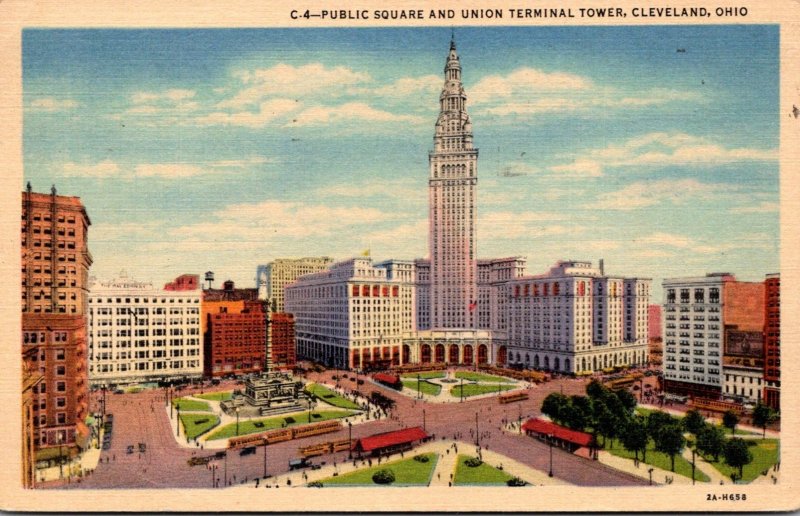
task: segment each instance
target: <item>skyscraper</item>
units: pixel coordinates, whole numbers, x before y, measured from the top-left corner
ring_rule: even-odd
[[[466,110],[466,96],[461,79],[461,67],[454,40],[452,40],[444,71],[445,81],[440,97],[440,113],[435,127],[434,150],[429,153],[429,221],[430,225],[429,246],[431,264],[430,277],[430,311],[432,328],[477,328],[477,286],[476,219],[477,167],[478,150],[473,147],[472,125]]]

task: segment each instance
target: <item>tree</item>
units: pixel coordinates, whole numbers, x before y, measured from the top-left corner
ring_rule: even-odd
[[[776,411],[769,406],[759,402],[754,409],[752,417],[753,419],[753,424],[762,428],[762,439],[765,438],[766,427],[774,421],[777,417]]]
[[[585,397],[581,396],[572,396],[564,407],[562,407],[561,418],[566,426],[573,429],[582,430],[590,423],[591,417],[591,405]]]
[[[675,471],[674,463],[675,455],[679,454],[685,445],[685,441],[681,427],[674,423],[663,427],[658,431],[655,437],[655,449],[670,456],[671,460],[671,472]]]
[[[739,477],[741,480],[743,473],[743,467],[751,462],[753,458],[752,454],[747,446],[747,442],[740,438],[732,438],[725,444],[724,451],[725,462],[731,467],[739,469]]]
[[[724,413],[723,418],[723,425],[731,430],[733,435],[735,435],[735,428],[739,421],[739,418],[733,410],[729,410]]]
[[[630,391],[623,389],[616,392],[617,397],[628,414],[632,414],[634,410],[637,405],[637,401],[634,395]]]
[[[690,409],[685,415],[682,420],[682,424],[684,429],[696,436],[705,425],[705,419],[698,409]]]
[[[602,383],[595,379],[594,379],[586,386],[586,392],[589,397],[593,400],[598,399],[605,399],[610,391]]]
[[[703,454],[713,456],[715,461],[717,461],[724,448],[726,438],[724,432],[720,427],[711,425],[706,425],[696,434],[697,440],[697,450]]]
[[[634,451],[636,460],[638,460],[638,452],[641,451],[643,455],[642,460],[646,462],[646,450],[649,439],[644,421],[640,418],[634,417],[627,422],[620,437],[623,447],[629,451]]]
[[[674,424],[673,418],[668,414],[662,411],[653,411],[648,415],[646,424],[648,433],[654,440],[657,434],[660,430],[662,428],[669,425]]]
[[[543,400],[541,409],[542,413],[546,415],[555,421],[561,422],[564,415],[564,409],[569,403],[569,398],[562,394],[555,392],[551,393]]]
[[[596,424],[597,430],[604,438],[603,447],[607,439],[611,439],[611,448],[613,448],[613,438],[617,435],[620,418],[604,405],[603,405],[598,414],[597,415]]]

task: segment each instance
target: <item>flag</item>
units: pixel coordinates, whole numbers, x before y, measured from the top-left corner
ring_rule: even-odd
[[[365,249],[367,250],[362,251],[361,255],[365,257],[370,257],[371,251],[370,253],[370,249]]]
[[[469,311],[473,311],[476,309],[477,305],[477,301],[472,301],[469,305]]]

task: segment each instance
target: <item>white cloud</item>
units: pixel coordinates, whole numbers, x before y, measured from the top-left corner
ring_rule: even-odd
[[[602,176],[605,169],[615,167],[653,167],[676,166],[710,166],[751,161],[775,161],[778,157],[778,149],[727,148],[706,138],[680,133],[664,133],[658,132],[637,136],[622,143],[582,152],[582,156],[569,163],[550,167],[551,172],[582,172],[586,175],[597,177]]]
[[[204,169],[196,165],[181,163],[160,163],[158,164],[140,164],[135,167],[134,171],[136,176],[141,177],[179,178],[183,178],[197,176],[205,173]]]
[[[553,224],[554,221],[563,221],[567,219],[564,214],[541,212],[523,212],[519,213],[504,211],[482,213],[478,212],[478,232],[480,240],[513,239],[525,238],[531,239],[564,234],[575,234],[583,232],[585,228],[572,224],[567,225],[559,224]]]
[[[565,72],[548,72],[526,67],[515,70],[506,76],[492,75],[483,78],[472,88],[469,97],[470,102],[477,104],[503,99],[511,98],[516,95],[525,94],[535,91],[585,90],[593,86],[592,81],[587,78]]]
[[[702,196],[723,191],[726,186],[703,183],[693,179],[666,179],[662,180],[637,182],[629,184],[620,190],[599,194],[596,208],[608,210],[632,210],[651,206],[667,202],[678,204],[685,202],[689,196]]]
[[[366,73],[353,71],[349,68],[340,66],[334,67],[327,67],[321,63],[313,63],[297,66],[281,63],[272,67],[264,69],[238,71],[234,75],[245,87],[239,91],[233,96],[218,103],[216,108],[223,109],[229,108],[238,109],[253,105],[259,105],[264,98],[272,96],[291,96],[295,98],[302,97],[315,93],[323,93],[327,96],[335,94],[344,87],[370,81],[371,77]]]
[[[671,254],[683,256],[698,255],[709,255],[729,252],[744,249],[772,249],[775,243],[774,239],[765,233],[747,233],[737,236],[735,240],[727,239],[713,244],[687,235],[661,232],[657,232],[635,240],[636,248],[640,249],[639,253],[649,252],[648,257],[660,257]]]
[[[780,204],[776,202],[762,202],[756,205],[736,207],[731,209],[731,213],[775,213],[779,212],[780,208]]]
[[[118,164],[109,160],[105,160],[101,162],[93,164],[78,164],[71,162],[65,163],[62,168],[64,177],[90,177],[99,179],[113,177],[119,174],[121,170]]]
[[[136,92],[131,95],[131,101],[135,104],[147,104],[159,102],[163,102],[173,104],[177,104],[188,99],[195,97],[197,91],[185,89],[171,89],[160,92],[149,92],[144,91]]]
[[[301,108],[301,105],[297,101],[283,98],[276,98],[259,103],[259,108],[257,112],[243,111],[228,113],[219,111],[195,118],[190,122],[201,125],[213,125],[236,126],[255,128],[261,128],[273,122],[285,120],[287,115]]]
[[[374,108],[362,102],[351,102],[336,106],[314,106],[306,109],[297,115],[290,124],[294,126],[303,126],[324,125],[339,122],[358,121],[381,122],[399,122],[413,124],[421,123],[425,121],[422,117],[410,115],[399,115]]]
[[[385,97],[389,100],[410,96],[429,95],[434,95],[441,90],[443,83],[443,78],[436,75],[427,75],[419,77],[403,77],[387,85],[373,88],[366,88],[362,87],[349,89],[349,93],[356,95],[368,94],[369,95],[376,95]]]
[[[77,101],[70,99],[61,99],[53,97],[40,97],[32,100],[28,106],[31,110],[46,112],[53,112],[69,110],[76,108],[80,105]]]

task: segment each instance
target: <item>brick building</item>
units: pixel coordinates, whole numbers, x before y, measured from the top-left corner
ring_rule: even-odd
[[[244,374],[263,371],[266,360],[267,336],[267,309],[266,302],[257,300],[257,289],[235,289],[233,281],[226,281],[222,289],[208,289],[203,291],[201,307],[204,341],[204,375],[214,377]]]
[[[294,322],[294,315],[287,313],[274,313],[270,315],[269,336],[269,344],[267,350],[267,363],[269,367],[279,369],[290,370],[295,366],[296,360]]]
[[[22,457],[22,485],[25,489],[34,487],[35,481],[35,451],[34,442],[36,438],[34,419],[34,391],[44,378],[33,365],[34,361],[33,355],[40,351],[34,347],[23,351],[22,372],[22,425],[21,429]]]
[[[36,372],[43,378],[34,386],[29,385],[34,429],[33,440],[37,460],[55,459],[60,454],[72,454],[89,442],[89,430],[85,424],[89,404],[85,313],[88,294],[88,275],[92,260],[87,241],[90,220],[79,198],[58,195],[54,186],[50,194],[34,193],[29,185],[22,195],[21,230],[21,260],[22,348],[24,364],[31,372]]]
[[[780,274],[770,274],[766,276],[765,285],[764,350],[765,359],[764,364],[764,379],[765,385],[763,399],[765,403],[775,409],[780,411]]]
[[[184,274],[179,276],[174,280],[164,285],[164,290],[169,291],[187,291],[199,289],[199,275],[193,274]]]

